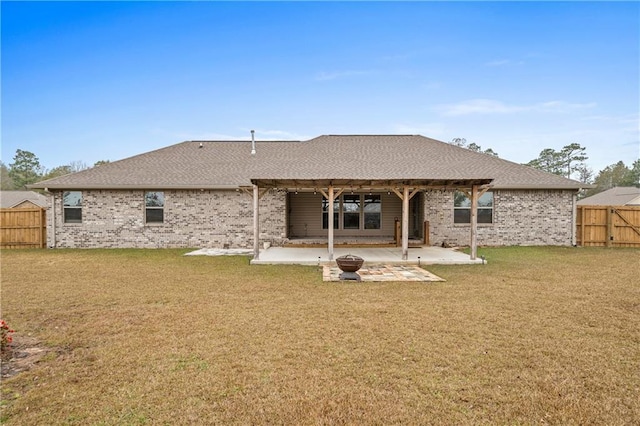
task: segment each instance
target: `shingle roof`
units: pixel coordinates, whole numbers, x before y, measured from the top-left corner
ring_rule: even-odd
[[[408,180],[412,179],[431,180],[443,180],[494,179],[493,183],[495,188],[531,188],[575,189],[586,186],[581,183],[505,160],[418,135],[325,135],[306,141],[282,141],[256,142],[257,154],[251,155],[251,141],[188,141],[76,173],[41,182],[32,187],[37,188],[64,189],[108,189],[125,188],[150,189],[239,187],[251,184],[251,179],[340,180],[358,179],[377,180]]]
[[[577,205],[604,205],[611,206],[634,205],[640,205],[640,188],[632,187],[615,187],[578,201]]]
[[[41,207],[47,207],[47,197],[38,193],[31,191],[0,191],[0,208],[12,208],[26,201],[29,201],[34,204]]]

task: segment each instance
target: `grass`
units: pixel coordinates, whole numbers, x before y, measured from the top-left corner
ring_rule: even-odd
[[[247,257],[183,257],[180,250],[98,250],[2,251],[2,315],[18,335],[32,336],[55,350],[29,370],[2,382],[2,421],[8,425],[33,424],[153,425],[213,424],[640,424],[640,283],[640,251],[578,248],[501,248],[480,250],[490,262],[484,266],[434,266],[427,268],[448,281],[443,283],[323,283],[317,267],[289,266],[249,266]]]

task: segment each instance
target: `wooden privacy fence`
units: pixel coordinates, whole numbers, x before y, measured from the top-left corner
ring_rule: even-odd
[[[583,246],[626,247],[640,247],[640,207],[622,206],[578,206],[577,213],[577,229],[576,236],[578,245]]]
[[[4,249],[25,248],[46,248],[46,209],[42,208],[17,208],[15,209],[0,209],[0,248]]]

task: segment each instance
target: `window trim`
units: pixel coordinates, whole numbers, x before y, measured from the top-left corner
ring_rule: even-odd
[[[383,198],[381,194],[373,194],[369,195],[364,193],[358,193],[356,194],[341,194],[334,202],[334,230],[353,231],[378,231],[382,229],[383,211]],[[345,221],[345,214],[355,214],[355,211],[345,211],[344,206],[344,196],[345,197],[355,196],[359,197],[359,208],[357,212],[358,216],[358,227],[346,228],[344,227]],[[380,207],[380,212],[370,212],[368,213],[364,211],[366,197],[378,197],[378,203]],[[323,194],[322,198],[321,229],[328,230],[328,203]],[[379,228],[366,228],[366,222],[365,218],[367,214],[375,214],[379,215]],[[325,208],[325,202],[327,202],[326,207],[326,211]]]
[[[361,194],[349,194],[341,196],[341,206],[342,226],[344,230],[362,230],[362,211],[363,207]],[[355,216],[357,213],[357,227],[352,226],[348,227],[344,226],[347,222],[347,217],[350,217],[351,215]],[[349,210],[345,209],[345,205],[353,205],[353,204],[357,205],[357,210]],[[349,201],[345,203],[345,197],[349,197]],[[353,220],[349,220],[350,223]]]
[[[82,191],[62,191],[62,204],[63,212],[62,216],[64,224],[68,224],[75,225],[83,223],[83,217],[82,213],[83,205],[82,207],[83,201],[83,195]],[[79,200],[79,204],[74,206],[65,204],[65,193],[80,193]],[[72,210],[80,212],[80,217],[76,220],[67,220],[67,212]]]
[[[477,226],[490,226],[495,224],[495,191],[486,191],[479,199],[477,210]],[[471,210],[471,206],[465,207],[456,206],[456,194],[459,194],[463,196],[465,201],[470,203],[470,199],[463,191],[454,191],[453,210],[453,224],[457,226],[466,226],[470,225]],[[456,221],[456,211],[468,211],[469,221]],[[486,194],[491,194],[491,207],[484,206],[480,206],[480,201]],[[490,222],[480,222],[480,211],[490,211]]]
[[[145,225],[161,225],[165,223],[165,215],[166,199],[164,191],[145,191],[143,196],[144,204],[144,221]],[[151,206],[147,204],[147,200],[148,194],[154,194],[157,193],[162,194],[162,206]],[[161,211],[161,220],[149,220],[149,211],[152,210]]]

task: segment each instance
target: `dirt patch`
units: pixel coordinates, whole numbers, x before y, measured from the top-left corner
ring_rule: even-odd
[[[7,351],[2,354],[1,375],[2,379],[13,377],[21,372],[29,370],[47,354],[53,350],[46,346],[33,337],[14,335],[13,341],[9,346]]]

